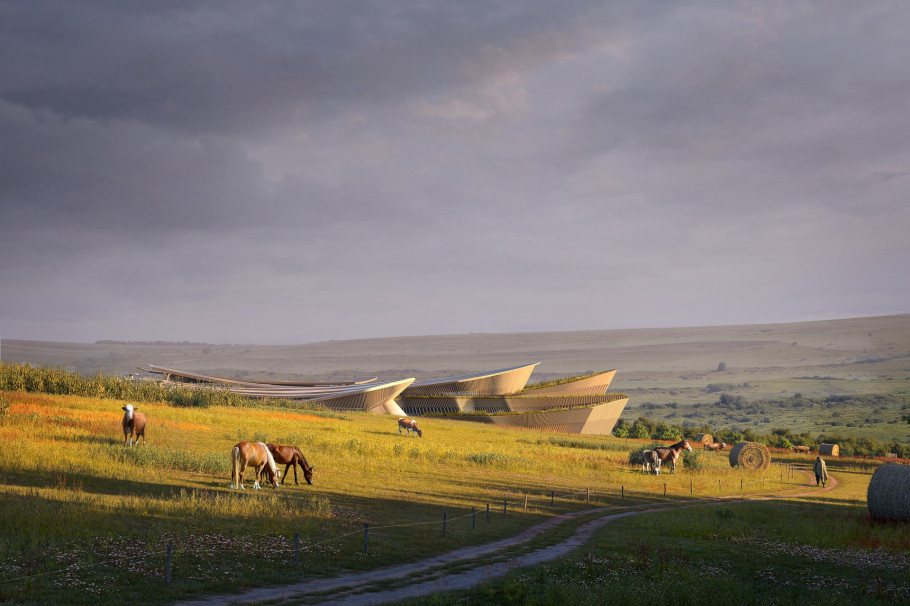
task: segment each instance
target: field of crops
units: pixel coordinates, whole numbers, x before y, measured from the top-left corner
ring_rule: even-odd
[[[182,597],[283,582],[406,561],[511,535],[557,513],[603,505],[771,490],[796,481],[775,466],[762,476],[730,468],[725,454],[694,453],[677,475],[645,476],[627,463],[629,451],[644,445],[630,440],[532,433],[439,419],[421,419],[424,438],[399,436],[394,418],[363,413],[296,412],[285,409],[220,407],[186,408],[147,402],[136,404],[148,416],[147,445],[124,448],[120,425],[122,400],[16,392],[0,392],[7,405],[0,419],[0,507],[0,556],[5,564],[0,581],[0,599],[41,602],[63,600],[99,604],[129,601],[165,602]],[[314,486],[287,484],[254,492],[249,471],[246,493],[229,489],[229,450],[240,440],[298,444],[316,470]],[[166,545],[173,548],[171,583],[165,586]],[[364,525],[368,525],[368,548],[365,552]]]

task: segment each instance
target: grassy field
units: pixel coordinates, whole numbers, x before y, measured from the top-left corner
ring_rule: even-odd
[[[777,491],[805,481],[776,465],[761,476],[730,468],[725,454],[697,453],[678,475],[645,476],[627,464],[629,451],[652,443],[613,438],[542,434],[432,418],[422,419],[423,439],[398,436],[392,417],[253,407],[184,408],[144,401],[138,407],[149,415],[148,445],[130,450],[121,445],[121,402],[110,399],[0,391],[0,600],[16,603],[158,603],[405,562],[509,536],[560,513],[592,508]],[[612,390],[632,397],[623,417],[766,432],[774,428],[908,441],[906,397],[910,394],[910,315],[780,325],[422,337],[334,342],[284,347],[244,345],[2,342],[3,361],[122,375],[148,363],[238,377],[331,379],[372,376],[388,379],[439,377],[541,361],[532,382],[618,367]],[[430,597],[421,603],[651,603],[673,594],[682,603],[713,601],[762,604],[893,603],[909,599],[908,525],[870,523],[865,506],[865,489],[878,462],[842,458],[828,464],[842,485],[822,496],[770,502],[712,504],[619,520],[600,531],[589,547],[550,566],[520,571],[471,593]],[[246,493],[229,489],[229,451],[240,439],[298,444],[316,468],[315,484],[253,491],[248,471]],[[800,399],[855,395],[888,395],[883,405],[799,406]],[[812,459],[775,451],[775,460],[806,467]],[[172,584],[164,586],[167,544],[173,546]],[[719,406],[720,395],[742,397],[742,406]],[[294,534],[299,536],[298,566],[294,567]],[[364,551],[364,525],[369,525],[368,550]]]
[[[825,411],[804,411],[772,403],[800,395],[811,398],[865,394],[884,394],[910,398],[910,314],[785,324],[532,333],[448,335],[337,341],[288,346],[173,343],[169,344],[103,342],[88,344],[2,340],[3,361],[71,369],[87,375],[131,373],[137,365],[155,364],[227,376],[270,379],[331,379],[377,376],[385,380],[444,377],[540,361],[531,379],[534,383],[592,371],[619,369],[610,390],[627,394],[631,399],[622,417],[633,420],[641,415],[674,423],[750,429],[764,434],[776,427],[786,427],[795,432],[837,433],[888,440],[910,441],[910,434],[899,418],[910,410],[890,406],[874,410],[844,408]],[[753,406],[747,411],[716,407],[721,392],[742,397]]]
[[[803,605],[826,604],[896,604],[910,601],[910,524],[870,523],[864,501],[872,465],[863,461],[830,460],[827,468],[840,484],[836,490],[813,497],[771,502],[715,503],[617,520],[600,531],[585,549],[547,565],[513,571],[501,579],[469,591],[453,592],[405,602],[409,604],[578,604],[704,604],[711,603]]]
[[[499,429],[443,419],[422,419],[423,439],[400,436],[391,417],[366,414],[296,413],[283,409],[181,408],[149,403],[138,405],[149,417],[147,446],[129,449],[122,446],[120,424],[122,401],[16,392],[1,393],[10,405],[0,421],[0,556],[5,564],[0,583],[0,600],[41,603],[60,601],[100,604],[133,602],[162,603],[184,597],[296,580],[412,560],[511,535],[557,513],[600,506],[768,491],[797,483],[776,466],[761,476],[729,467],[725,454],[700,453],[677,475],[646,476],[627,464],[629,451],[644,444],[615,438],[558,435]],[[229,489],[229,451],[237,441],[244,440],[299,444],[316,470],[314,486],[288,484],[254,492],[248,471],[246,493]],[[165,549],[169,542],[174,548],[172,585],[164,586]],[[293,567],[295,531],[300,537],[299,566]],[[369,549],[364,553],[364,524],[369,524]],[[478,512],[472,528],[472,506]]]

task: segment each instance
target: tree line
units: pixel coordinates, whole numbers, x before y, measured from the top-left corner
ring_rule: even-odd
[[[792,433],[789,428],[773,428],[771,433],[763,434],[747,429],[741,430],[735,429],[715,428],[708,424],[689,426],[659,422],[642,416],[633,421],[620,419],[614,428],[613,435],[617,437],[671,441],[681,440],[685,437],[691,438],[699,433],[710,434],[716,442],[726,442],[729,446],[744,441],[758,442],[770,447],[789,448],[796,446],[808,446],[815,451],[821,443],[835,443],[839,445],[841,455],[885,456],[890,453],[895,454],[900,458],[910,458],[910,444],[894,441],[884,441],[871,438],[848,436],[835,433],[822,433],[815,435],[811,432]]]

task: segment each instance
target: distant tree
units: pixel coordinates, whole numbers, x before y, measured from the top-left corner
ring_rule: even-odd
[[[642,423],[637,420],[632,426],[629,431],[628,437],[632,438],[641,439],[647,439],[651,437],[651,433],[648,429],[646,425]]]
[[[635,424],[639,424],[643,426],[647,432],[648,436],[646,437],[651,437],[656,429],[656,422],[644,416],[641,416],[636,419]]]
[[[727,367],[725,362],[720,362],[718,365],[717,370],[718,372],[725,371],[726,371]]]
[[[624,419],[619,419],[613,429],[613,435],[617,437],[624,438],[629,437],[630,428],[630,424]]]
[[[677,427],[671,426],[664,423],[659,423],[656,427],[653,436],[655,439],[664,440],[678,440],[682,439],[682,431]]]
[[[719,403],[720,405],[731,408],[742,409],[746,404],[744,397],[740,395],[734,395],[726,393],[720,394]]]

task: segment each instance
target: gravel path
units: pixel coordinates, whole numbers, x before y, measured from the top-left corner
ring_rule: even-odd
[[[814,488],[814,477],[808,472],[797,470],[809,478],[810,492],[803,487],[766,496],[684,500],[673,504],[642,509],[623,507],[600,508],[556,516],[517,535],[491,543],[459,549],[436,557],[361,573],[353,573],[276,587],[254,589],[241,594],[214,596],[194,601],[180,602],[179,606],[213,606],[217,604],[286,604],[353,605],[382,604],[444,591],[467,589],[504,575],[512,569],[541,564],[563,556],[584,545],[596,531],[617,519],[678,507],[703,505],[707,503],[774,500],[782,497],[809,496],[832,490],[839,484],[832,476],[826,488]],[[519,546],[547,531],[576,517],[602,514],[593,520],[580,525],[570,537],[556,544],[490,563],[485,563],[507,548]],[[468,564],[469,568],[455,573],[437,568],[457,563]],[[401,586],[369,591],[378,583],[386,584],[398,580]]]

